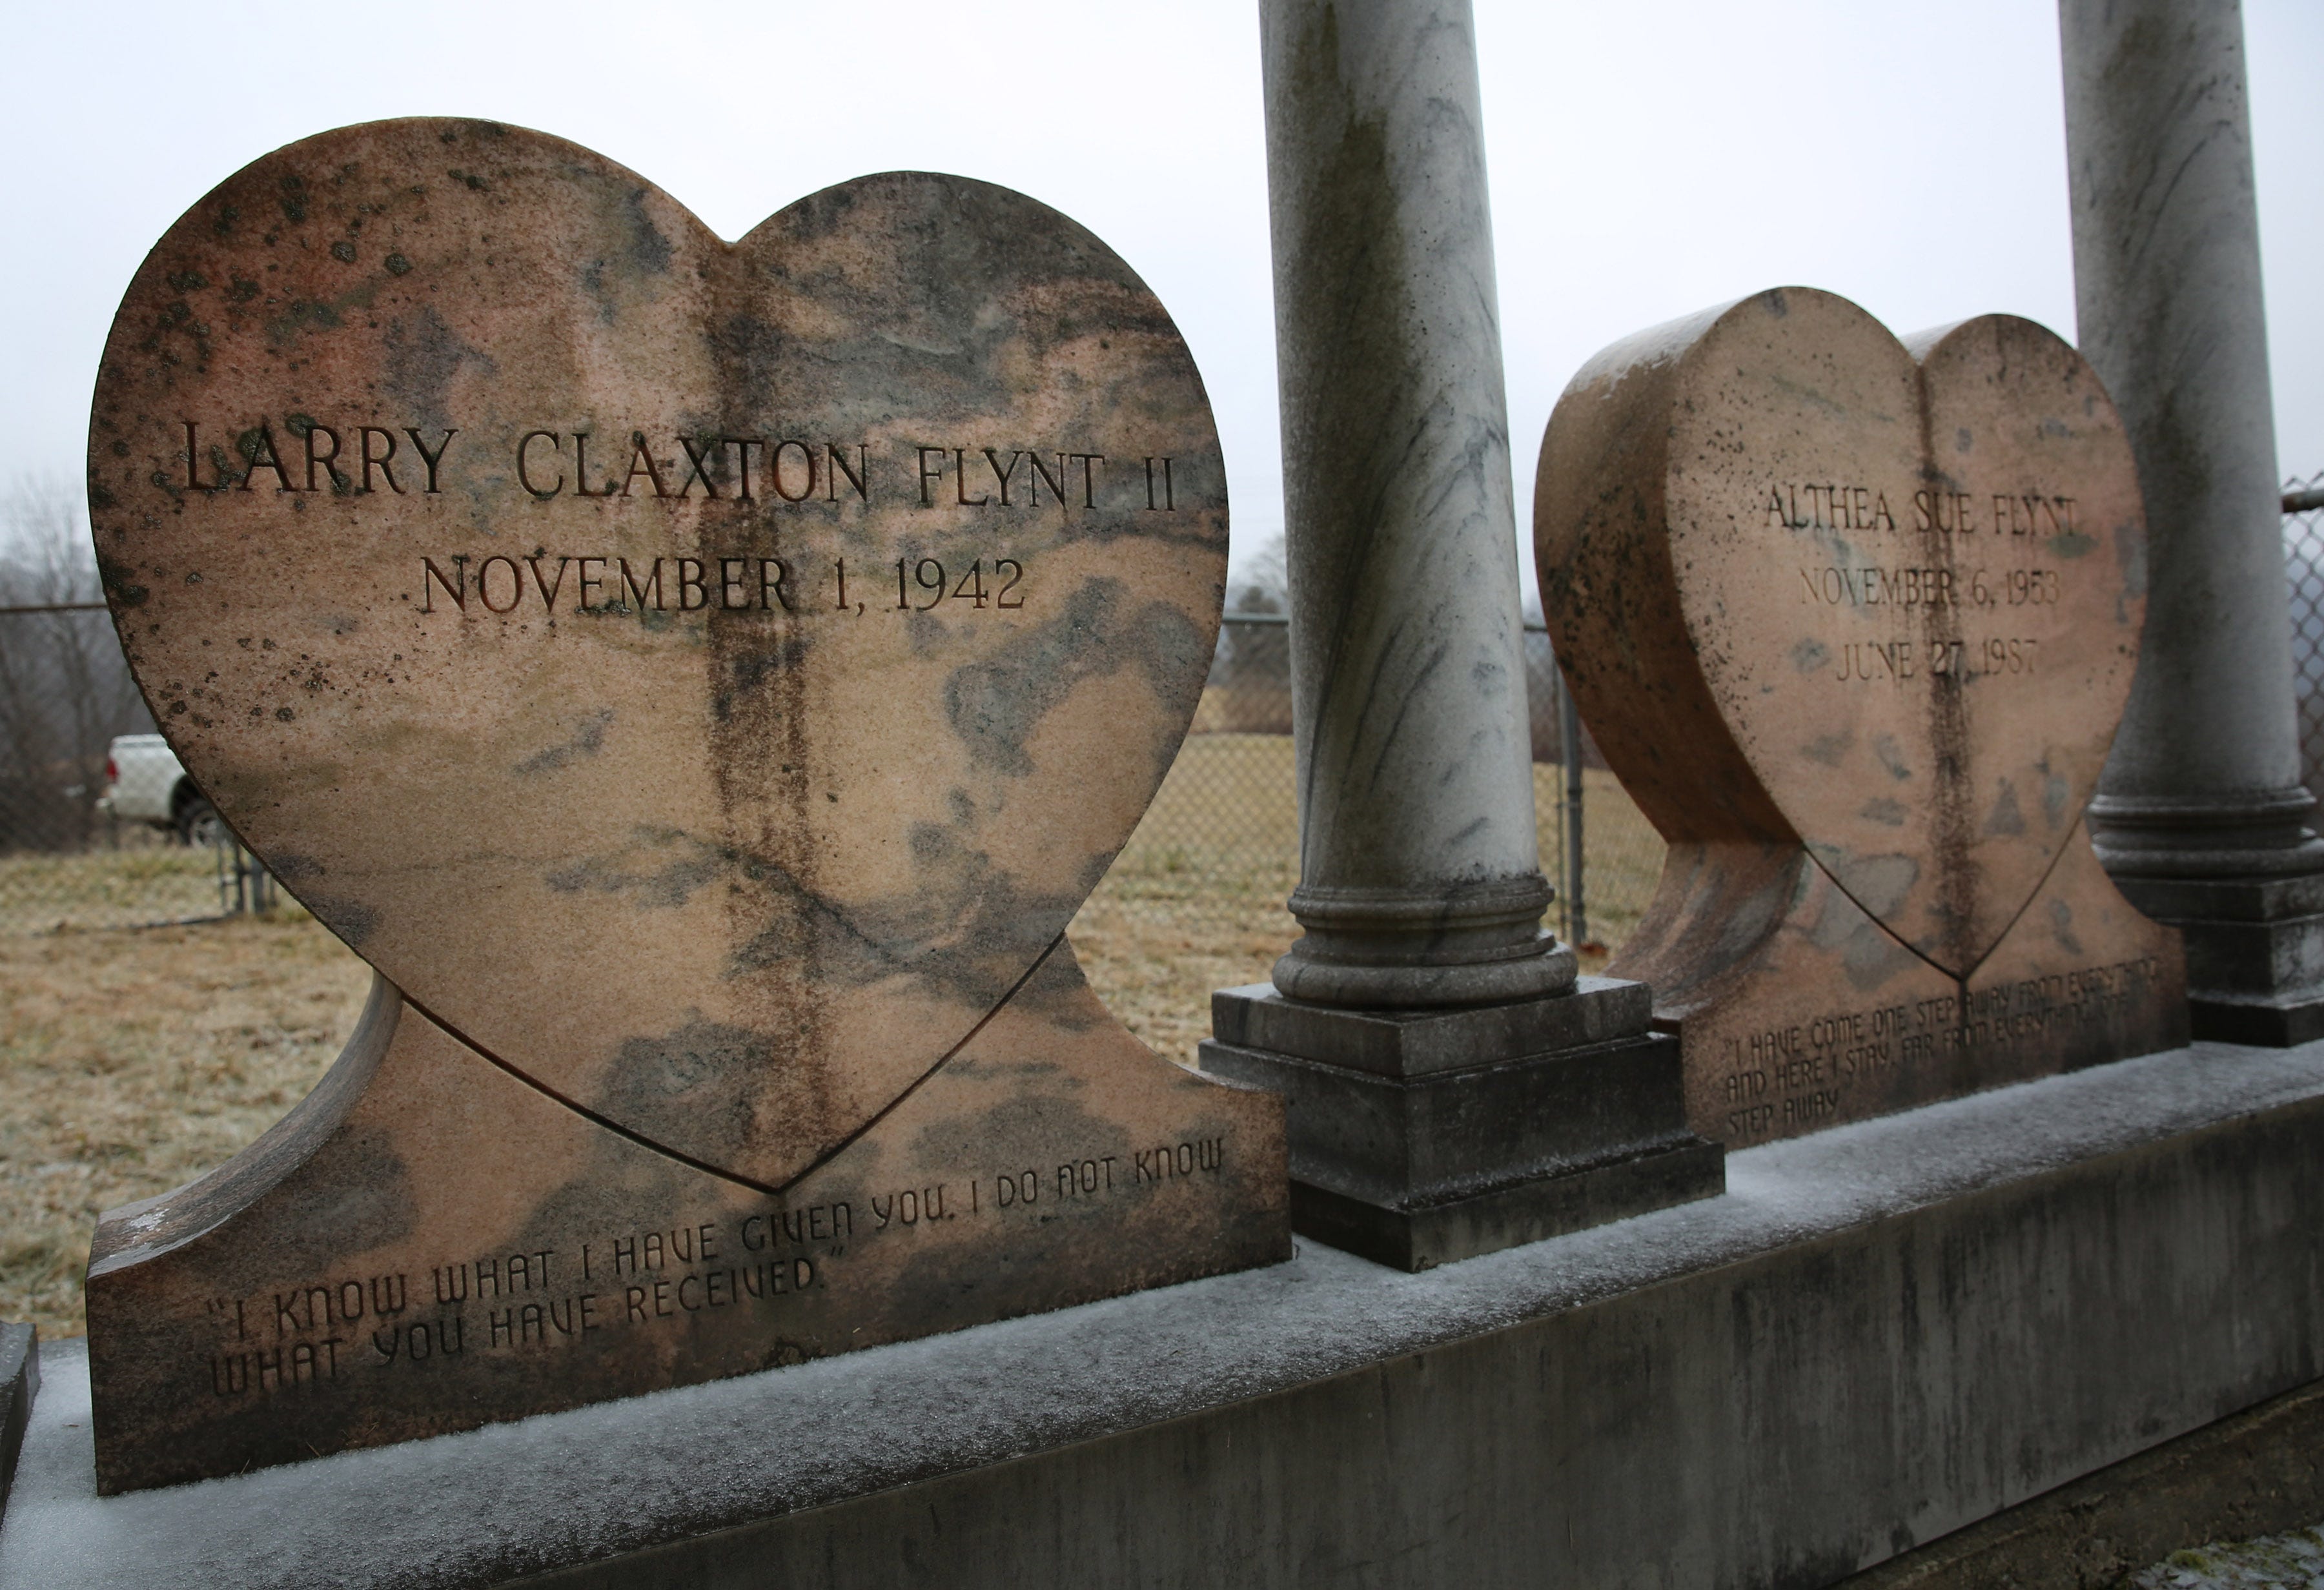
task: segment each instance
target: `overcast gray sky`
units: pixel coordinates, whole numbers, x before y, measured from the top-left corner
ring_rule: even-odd
[[[1281,527],[1256,0],[863,0],[733,6],[410,0],[388,9],[121,3],[98,11],[19,3],[9,7],[10,83],[0,122],[20,155],[13,222],[0,244],[0,479],[39,470],[78,478],[95,365],[109,320],[139,259],[179,213],[238,167],[274,147],[334,125],[405,114],[453,114],[520,123],[586,143],[659,183],[731,238],[791,200],[843,178],[892,168],[945,169],[1014,186],[1077,217],[1139,269],[1179,320],[1213,392],[1229,458],[1237,543],[1254,547]],[[1572,372],[1597,348],[1639,328],[1780,282],[1816,285],[1849,296],[1901,332],[2005,310],[2074,334],[2055,11],[2049,0],[1961,0],[1944,5],[1840,0],[1632,0],[1626,5],[1476,0],[1519,502],[1550,408]],[[2246,22],[2282,470],[2324,471],[2324,6],[2312,0],[2247,0]]]

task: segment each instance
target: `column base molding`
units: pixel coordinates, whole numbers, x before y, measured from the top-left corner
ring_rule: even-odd
[[[1554,892],[1538,874],[1431,890],[1300,884],[1287,904],[1306,932],[1272,968],[1273,986],[1287,998],[1337,1008],[1401,1010],[1470,1006],[1562,995],[1575,985],[1576,957],[1539,925]]]

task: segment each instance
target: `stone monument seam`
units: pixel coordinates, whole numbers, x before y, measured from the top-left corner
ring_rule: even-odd
[[[561,1094],[496,1054],[408,994],[401,995],[408,1003],[485,1061],[557,1104],[596,1125],[695,1169],[729,1180],[752,1190],[779,1197],[824,1167],[875,1128],[917,1092],[986,1028],[1005,1005],[1029,982],[1065,938],[1062,932],[991,1009],[956,1043],[886,1106],[844,1141],[782,1185],[769,1185],[690,1156],[627,1127]]]

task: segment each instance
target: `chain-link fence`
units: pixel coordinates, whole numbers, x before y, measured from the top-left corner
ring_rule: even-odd
[[[1286,623],[1280,615],[1231,615],[1222,625],[1216,659],[1190,735],[1150,810],[1108,876],[1107,888],[1115,901],[1176,918],[1187,929],[1230,923],[1285,946],[1298,930],[1282,906],[1299,875]],[[1563,936],[1598,948],[1616,946],[1639,918],[1658,878],[1665,846],[1620,789],[1565,700],[1545,630],[1530,625],[1525,637],[1542,863],[1561,896],[1557,920]]]
[[[2303,781],[2310,791],[2324,799],[2324,472],[2305,479],[2287,479],[2283,490],[2283,541],[2290,594],[2293,658],[2300,726]]]
[[[103,806],[112,744],[118,735],[150,734],[153,725],[130,677],[103,604],[83,599],[0,605],[0,933],[119,927],[187,920],[267,907],[272,883],[217,824],[185,825],[190,803],[180,793],[180,776],[165,747],[166,771],[158,773],[161,805],[152,821],[115,816]]]

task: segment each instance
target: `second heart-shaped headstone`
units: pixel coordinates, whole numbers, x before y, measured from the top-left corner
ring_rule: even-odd
[[[1839,988],[1802,982],[1801,995],[1851,1019],[1849,1000],[1875,999],[1892,963],[1954,987],[1960,1009],[1921,1017],[1950,1058],[1910,1071],[1900,1043],[1848,1114],[1940,1091],[1980,1074],[1965,990],[1998,967],[2037,899],[2121,918],[2121,960],[2157,961],[2152,935],[2096,873],[2080,825],[2136,669],[2147,567],[2135,465],[2112,403],[2080,355],[2048,331],[2017,317],[1988,316],[1901,341],[1855,305],[1826,292],[1787,287],[1648,332],[1608,349],[1574,378],[1545,435],[1536,496],[1540,571],[1559,656],[1609,763],[1675,850],[1653,914],[1620,965],[1674,1009],[1735,969],[1812,891],[1797,872],[1740,858],[1799,851],[1832,891],[1834,911],[1877,931]],[[1781,1069],[1793,1025],[1753,1006],[1772,1065]],[[2023,931],[2061,931],[2087,960],[2108,935],[2043,920]],[[1698,1101],[1698,1129],[1737,1141],[1766,1132],[1736,1130]],[[2145,1032],[2057,1050],[2042,1066],[2125,1041],[2157,1047]],[[1775,1123],[1796,1131],[1838,1110],[1831,1108]],[[2142,987],[2169,985],[2166,969],[2137,973]]]
[[[957,178],[904,172],[854,180],[798,202],[729,246],[659,190],[586,149],[522,131],[407,120],[327,134],[253,164],[174,226],[139,273],[107,350],[95,404],[91,481],[98,550],[132,664],[189,772],[284,884],[433,1017],[536,1085],[671,1152],[773,1188],[831,1155],[959,1046],[1054,942],[1147,807],[1199,697],[1218,621],[1227,527],[1223,462],[1200,379],[1167,313],[1095,236],[1021,194]]]

